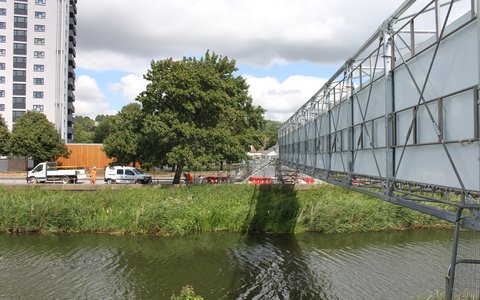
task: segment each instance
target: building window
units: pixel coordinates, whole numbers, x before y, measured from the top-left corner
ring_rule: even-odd
[[[6,41],[6,36],[4,35],[0,35],[0,43],[5,43]]]
[[[34,71],[37,72],[44,72],[44,65],[40,65],[36,64],[34,66]]]
[[[44,105],[33,105],[33,110],[39,112],[43,112],[44,110]]]
[[[33,98],[38,99],[43,99],[44,97],[44,92],[40,91],[34,91],[33,94]]]
[[[46,5],[46,0],[35,0],[35,5],[42,5],[42,6]]]
[[[5,84],[5,76],[0,76],[0,84]]]
[[[46,18],[46,14],[45,12],[35,11],[35,18],[40,19],[44,19]]]
[[[26,107],[26,98],[24,97],[13,97],[13,108],[16,109],[25,109]]]
[[[24,96],[26,95],[26,84],[15,84],[14,82],[13,87],[13,95],[17,95]]]
[[[45,45],[45,38],[34,38],[34,44],[37,45]]]
[[[34,31],[37,32],[45,32],[45,25],[35,25],[34,27]]]
[[[23,3],[14,3],[14,14],[21,15],[27,15],[27,8],[28,8],[27,4]]]
[[[14,54],[25,55],[27,54],[27,44],[23,43],[14,43]]]
[[[26,57],[22,57],[14,56],[13,59],[13,67],[16,68],[26,68]]]
[[[18,16],[14,16],[14,27],[19,28],[27,28],[27,18],[25,17]]]
[[[26,42],[27,40],[27,31],[25,30],[21,30],[15,29],[14,32],[14,41],[21,41]]]
[[[6,8],[0,8],[0,15],[1,15],[5,16],[7,11],[6,12]]]
[[[34,78],[33,80],[33,84],[36,85],[44,85],[44,78]]]
[[[0,29],[6,29],[6,22],[0,22]]]
[[[13,70],[13,81],[26,82],[26,71],[24,70]]]
[[[0,104],[0,111],[5,111],[5,104]]]
[[[0,90],[0,98],[4,98],[5,96],[5,90]]]
[[[34,56],[35,58],[39,58],[43,59],[45,56],[45,52],[43,51],[34,51]]]
[[[16,120],[21,117],[26,112],[22,111],[13,111],[12,114],[12,121],[14,122],[18,121]]]
[[[2,57],[6,56],[6,49],[0,49],[0,56]]]
[[[4,63],[0,63],[0,70],[5,70],[6,64]]]

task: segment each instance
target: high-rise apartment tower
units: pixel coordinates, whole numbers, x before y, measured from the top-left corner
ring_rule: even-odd
[[[16,120],[28,110],[34,110],[44,113],[50,121],[54,123],[62,138],[67,142],[73,142],[73,124],[75,79],[76,15],[76,0],[0,0],[0,111],[11,130]]]

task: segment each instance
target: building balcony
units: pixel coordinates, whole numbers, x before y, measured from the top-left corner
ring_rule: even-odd
[[[77,12],[77,10],[76,1],[75,3],[71,2],[70,3],[70,12],[73,12],[76,16]]]
[[[68,109],[69,113],[68,111],[69,115],[71,112],[71,114],[75,113],[75,107],[73,103],[72,102],[68,102]]]
[[[75,58],[76,56],[76,52],[75,47],[69,47],[68,52],[69,50],[69,54],[72,54]]]
[[[75,80],[71,78],[69,78],[68,81],[68,88],[73,91],[75,90]]]
[[[73,92],[74,91],[68,91],[68,102],[73,102],[71,103],[75,102],[75,96]]]
[[[75,13],[74,14],[71,10],[70,12],[70,24],[78,25],[77,24],[77,19]]]
[[[68,76],[74,78],[76,77],[75,70],[76,69],[72,66],[69,66],[68,71]]]

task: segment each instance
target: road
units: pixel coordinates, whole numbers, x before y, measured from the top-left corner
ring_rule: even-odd
[[[5,185],[20,185],[27,184],[26,179],[21,177],[0,177],[0,184]],[[158,185],[169,185],[173,182],[173,178],[163,177],[165,178],[160,178],[154,179],[154,180],[153,184]],[[90,185],[89,179],[85,179],[87,180],[81,180],[75,185]],[[103,177],[98,177],[100,178],[97,178],[96,184],[101,185],[102,185],[106,184]],[[52,183],[48,183],[52,185],[54,184]],[[60,182],[57,184],[61,184]]]

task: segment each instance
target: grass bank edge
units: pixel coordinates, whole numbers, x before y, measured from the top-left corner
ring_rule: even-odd
[[[90,232],[112,234],[175,236],[194,233],[223,231],[238,232],[262,232],[285,233],[318,232],[327,234],[411,229],[418,228],[451,228],[451,224],[435,218],[361,194],[330,185],[324,185],[305,190],[279,185],[206,185],[180,188],[147,187],[143,188],[132,187],[110,190],[86,191],[52,191],[41,188],[31,188],[8,186],[0,186],[0,232],[25,233],[33,232],[46,233],[75,233]]]

